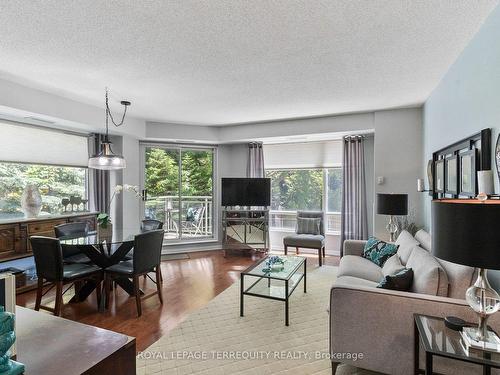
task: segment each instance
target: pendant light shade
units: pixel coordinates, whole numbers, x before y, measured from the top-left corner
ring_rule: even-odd
[[[90,168],[102,170],[118,170],[126,168],[126,162],[123,156],[114,153],[111,147],[112,142],[109,141],[109,118],[116,127],[123,125],[127,109],[132,104],[128,101],[121,101],[121,104],[125,107],[121,122],[116,123],[110,111],[108,100],[108,90],[106,87],[106,93],[105,97],[106,105],[106,130],[104,140],[101,144],[101,151],[96,155],[89,158],[88,163],[88,167]]]
[[[104,170],[115,170],[124,169],[126,166],[126,162],[123,156],[114,153],[111,148],[111,142],[107,141],[102,143],[102,151],[97,155],[93,157],[89,158],[88,165],[89,168]]]

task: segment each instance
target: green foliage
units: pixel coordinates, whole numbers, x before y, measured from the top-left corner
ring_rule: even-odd
[[[160,148],[147,148],[146,153],[146,167],[145,186],[148,191],[148,195],[152,197],[157,196],[178,195],[179,185],[179,152],[176,150],[167,150]],[[213,186],[212,180],[213,168],[213,159],[212,152],[206,151],[182,151],[182,195],[195,196],[211,195]]]
[[[320,169],[296,169],[292,170],[270,170],[266,171],[266,177],[271,178],[271,209],[276,210],[321,210],[322,206],[323,188],[323,171]]]
[[[5,217],[21,215],[21,197],[24,189],[27,184],[34,184],[39,187],[42,198],[42,211],[53,213],[61,212],[62,208],[61,201],[62,198],[69,198],[71,195],[84,197],[86,184],[86,168],[65,167],[11,163],[0,163],[0,217]]]
[[[326,173],[327,179],[328,195],[328,211],[333,212],[341,212],[342,178],[342,170],[339,168],[332,168],[327,170],[321,169],[300,169],[278,170],[266,170],[266,177],[271,178],[271,210],[322,210],[323,188],[323,174]]]

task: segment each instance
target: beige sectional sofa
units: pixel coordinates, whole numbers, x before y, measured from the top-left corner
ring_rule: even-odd
[[[330,351],[333,371],[339,363],[348,363],[357,367],[389,374],[413,374],[413,356],[414,334],[413,314],[417,313],[443,317],[450,315],[458,316],[468,321],[476,321],[476,316],[464,299],[466,289],[475,281],[476,269],[439,260],[430,254],[430,237],[425,231],[419,231],[414,238],[407,232],[402,232],[395,244],[399,245],[396,261],[400,260],[403,265],[414,270],[414,277],[411,292],[404,292],[375,288],[389,270],[385,264],[382,268],[362,257],[365,241],[346,240],[344,244],[344,254],[339,265],[338,276],[331,290],[330,299]],[[482,374],[482,369],[477,366],[438,357],[435,361],[435,371],[447,374]],[[500,329],[500,314],[495,314],[488,323],[495,329]],[[363,358],[354,361],[347,355],[341,353],[363,353]],[[421,349],[420,368],[425,368]]]

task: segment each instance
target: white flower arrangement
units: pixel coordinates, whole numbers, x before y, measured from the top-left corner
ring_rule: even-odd
[[[113,194],[110,200],[108,207],[108,212],[110,211],[111,205],[116,195],[121,193],[125,191],[126,192],[130,192],[134,194],[136,198],[142,198],[139,187],[135,185],[123,184],[125,185],[116,185],[113,190]],[[98,214],[97,219],[99,224],[102,228],[106,228],[109,223],[110,225],[111,221],[109,214],[105,213]]]

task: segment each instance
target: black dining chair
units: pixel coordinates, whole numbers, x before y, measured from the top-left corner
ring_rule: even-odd
[[[106,268],[104,278],[106,294],[106,307],[109,307],[109,300],[111,292],[111,285],[112,281],[118,278],[127,278],[132,279],[136,301],[138,316],[142,315],[141,299],[148,298],[157,294],[162,305],[163,299],[161,287],[161,276],[160,267],[162,246],[163,244],[164,231],[161,229],[145,232],[135,236],[133,259],[128,261],[124,261]],[[146,275],[151,272],[155,272],[156,276],[155,280],[151,279],[156,285],[156,292],[150,294],[142,297],[139,287],[139,276]]]
[[[63,259],[62,248],[59,239],[39,236],[31,236],[30,240],[35,261],[35,264],[38,280],[35,310],[45,309],[60,317],[63,303],[63,295],[70,287],[63,292],[63,286],[66,284],[72,284],[90,279],[94,280],[97,284],[96,292],[97,296],[97,303],[99,308],[101,296],[101,290],[100,285],[103,278],[103,272],[101,268],[95,265],[79,264],[64,264]],[[41,305],[42,297],[55,286],[56,288],[56,293],[55,308]],[[52,285],[43,293],[44,282],[48,282]]]
[[[54,227],[55,234],[57,238],[73,238],[82,237],[88,235],[89,230],[89,226],[87,222],[72,222],[58,225]],[[92,263],[89,257],[74,247],[67,247],[63,246],[63,261],[69,264],[73,263],[80,264],[88,264]]]
[[[143,232],[161,229],[163,229],[163,225],[164,225],[162,221],[151,219],[143,219],[141,223],[141,231]]]

